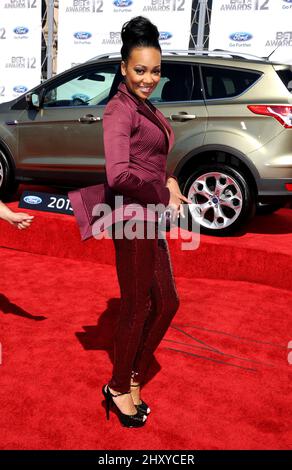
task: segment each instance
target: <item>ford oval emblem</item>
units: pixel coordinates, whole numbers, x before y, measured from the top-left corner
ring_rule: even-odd
[[[37,196],[30,195],[25,197],[24,196],[24,201],[28,204],[30,204],[35,205],[40,204],[42,203],[42,199],[41,198]]]
[[[24,35],[28,33],[29,31],[30,30],[26,27],[22,26],[19,26],[13,29],[14,33],[20,35]]]
[[[169,32],[160,32],[159,39],[160,40],[166,40],[171,38],[172,36],[173,35]]]
[[[74,37],[79,40],[85,40],[89,39],[92,35],[90,32],[86,32],[83,31],[79,32],[74,33]]]
[[[117,7],[130,7],[128,6],[132,5],[133,1],[131,0],[114,0],[113,4]]]
[[[237,32],[233,33],[228,37],[232,40],[238,42],[245,42],[251,40],[253,36],[250,33],[246,32]]]
[[[14,92],[20,93],[24,93],[29,89],[26,86],[22,85],[18,86],[15,86],[13,89]]]

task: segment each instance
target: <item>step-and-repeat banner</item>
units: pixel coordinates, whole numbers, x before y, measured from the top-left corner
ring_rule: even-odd
[[[23,94],[30,88],[40,83],[41,79],[41,35],[42,31],[41,22],[41,0],[0,0],[0,102],[8,101]]]
[[[220,49],[228,50],[234,52],[246,53],[264,57],[270,56],[270,60],[281,61],[288,63],[292,63],[292,0],[213,0],[210,33],[209,46],[209,50]]]
[[[162,49],[188,49],[190,36],[192,0],[61,0],[59,4],[58,49],[58,72],[62,71],[103,53],[119,52],[121,47],[121,37],[120,33],[123,23],[138,15],[145,16],[158,26],[160,33],[160,42]]]

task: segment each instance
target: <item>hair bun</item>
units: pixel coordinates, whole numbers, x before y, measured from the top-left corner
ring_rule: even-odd
[[[154,40],[158,41],[159,37],[159,33],[157,27],[153,24],[152,24],[150,20],[142,16],[137,16],[124,24],[122,28],[121,35],[123,43],[130,42],[142,40]]]
[[[122,44],[121,52],[122,58],[125,62],[128,58],[132,49],[136,47],[153,47],[157,49],[161,52],[159,41],[159,32],[157,27],[148,19],[142,16],[138,16],[133,18],[129,21],[124,24],[121,31]]]

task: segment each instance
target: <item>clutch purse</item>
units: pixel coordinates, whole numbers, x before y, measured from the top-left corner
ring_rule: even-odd
[[[98,212],[98,204],[110,203],[110,192],[107,183],[104,183],[74,190],[68,193],[72,208],[79,227],[81,238],[83,241],[93,237],[92,229],[95,222],[103,216],[103,214],[97,215],[92,214],[94,209],[94,213]]]

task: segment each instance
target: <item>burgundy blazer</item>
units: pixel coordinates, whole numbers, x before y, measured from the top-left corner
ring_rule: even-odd
[[[138,203],[143,206],[147,204],[157,204],[161,203],[166,206],[169,204],[170,192],[166,185],[166,180],[170,175],[166,175],[166,166],[167,156],[174,143],[174,133],[167,120],[161,112],[152,105],[150,101],[146,100],[147,105],[141,100],[129,91],[125,83],[121,83],[115,96],[110,100],[105,109],[103,117],[104,144],[107,182],[113,195],[123,195],[124,204]],[[147,106],[151,107],[151,112]]]

